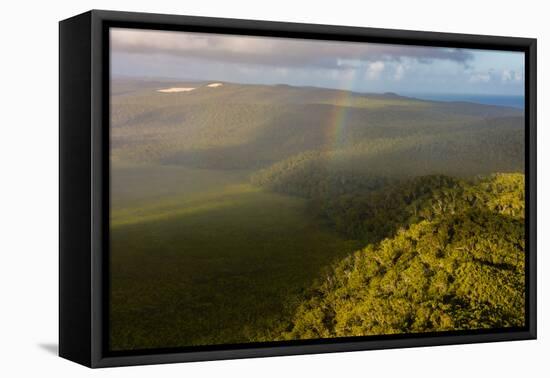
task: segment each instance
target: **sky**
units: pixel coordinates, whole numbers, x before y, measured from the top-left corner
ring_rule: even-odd
[[[393,92],[401,94],[427,93],[436,94],[503,95],[522,95],[524,90],[524,53],[518,52],[397,45],[247,36],[240,36],[172,31],[111,28],[111,77],[169,78],[193,81],[221,81],[251,84],[285,84],[299,86],[312,86],[350,90],[361,92]]]

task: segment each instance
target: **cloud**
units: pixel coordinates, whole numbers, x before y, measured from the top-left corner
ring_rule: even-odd
[[[486,71],[481,71],[471,72],[469,78],[469,83],[485,83],[492,82],[496,83],[500,82],[506,84],[521,83],[523,80],[523,76],[521,72],[513,70],[507,69],[500,71],[490,69]]]
[[[465,64],[473,58],[472,52],[465,49],[362,43],[263,37],[220,35],[215,34],[112,28],[111,33],[111,48],[114,53],[145,54],[157,54],[183,58],[221,61],[227,63],[241,63],[291,67],[300,66],[310,66],[342,69],[364,67],[371,63],[386,61],[400,61],[405,58],[413,59],[422,63],[428,63],[434,60],[446,60]]]
[[[491,73],[489,72],[477,72],[470,75],[469,82],[474,83],[486,83],[490,81],[491,79]]]
[[[520,82],[524,79],[522,73],[512,70],[503,70],[501,76],[501,78],[502,82],[506,83],[511,82]]]
[[[394,80],[398,81],[402,79],[404,75],[406,68],[404,64],[399,64],[395,67],[395,71],[393,77]]]
[[[376,79],[380,77],[385,68],[385,66],[384,62],[380,61],[375,61],[377,62],[370,63],[368,66],[366,73],[367,78],[372,79]]]

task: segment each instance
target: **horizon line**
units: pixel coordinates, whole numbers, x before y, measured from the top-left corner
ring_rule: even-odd
[[[446,96],[452,95],[455,96],[476,96],[499,97],[520,97],[525,98],[525,93],[517,94],[488,93],[458,92],[442,92],[404,91],[389,90],[385,91],[363,91],[351,89],[347,89],[336,87],[328,87],[312,85],[304,85],[284,83],[271,83],[271,84],[259,82],[251,83],[244,83],[232,81],[214,79],[184,78],[156,76],[143,76],[121,75],[118,74],[110,76],[110,80],[122,80],[149,81],[169,81],[193,83],[214,82],[218,82],[237,85],[264,86],[287,86],[297,88],[310,88],[326,90],[332,90],[343,91],[360,94],[376,94],[381,95],[388,94],[397,95],[403,97],[409,97],[412,95],[437,96],[437,95]]]

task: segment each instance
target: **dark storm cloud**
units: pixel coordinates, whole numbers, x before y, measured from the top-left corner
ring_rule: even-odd
[[[428,63],[434,60],[447,60],[465,64],[474,57],[470,50],[442,48],[342,42],[322,41],[218,35],[195,33],[138,30],[126,29],[113,29],[111,33],[111,45],[114,52],[145,54],[159,54],[176,57],[213,60],[215,61],[292,67],[303,66],[311,66],[323,68],[344,68],[361,66],[367,62],[384,61],[398,61],[408,57],[419,62]]]

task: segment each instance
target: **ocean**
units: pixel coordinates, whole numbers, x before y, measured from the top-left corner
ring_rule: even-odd
[[[409,93],[403,95],[420,99],[436,101],[452,102],[459,101],[476,103],[488,105],[493,105],[513,107],[521,109],[524,109],[525,105],[524,96],[500,95],[484,95],[452,94],[417,94]]]

